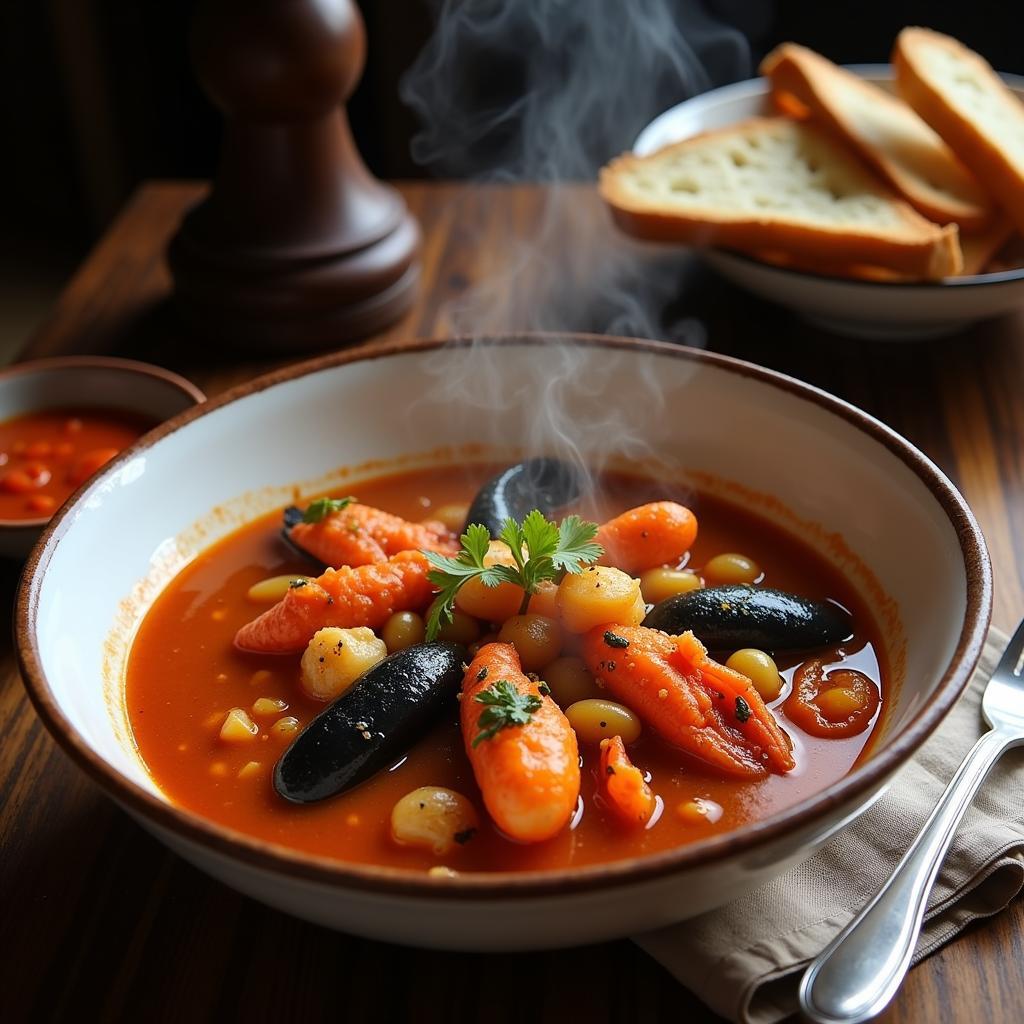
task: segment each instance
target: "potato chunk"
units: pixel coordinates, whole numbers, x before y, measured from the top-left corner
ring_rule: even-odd
[[[318,631],[310,641],[301,659],[301,678],[303,689],[313,698],[326,701],[335,699],[343,693],[363,674],[384,659],[388,653],[386,645],[367,627],[348,629],[328,627]]]
[[[596,626],[605,624],[626,625],[638,625],[645,617],[645,607],[641,593],[639,580],[616,568],[605,566],[591,566],[581,573],[567,575],[559,586],[557,603],[564,628],[573,633],[584,633]]]

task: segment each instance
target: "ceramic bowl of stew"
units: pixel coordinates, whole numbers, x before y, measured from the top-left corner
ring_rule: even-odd
[[[448,949],[507,950],[563,946],[644,932],[713,909],[797,864],[871,804],[959,698],[979,655],[990,615],[992,579],[982,534],[958,491],[924,455],[882,424],[844,402],[785,376],[716,354],[632,339],[526,335],[487,340],[407,343],[366,355],[340,353],[282,370],[174,417],[110,462],[53,519],[29,559],[15,617],[22,676],[41,717],[68,754],[144,827],[189,861],[245,894],[303,918],[374,939]],[[646,730],[628,751],[658,797],[658,810],[641,828],[611,827],[598,749],[579,725],[580,792],[571,820],[544,842],[513,842],[488,817],[459,731],[457,700],[380,772],[350,792],[305,807],[280,800],[273,767],[321,707],[307,695],[299,656],[238,649],[248,622],[267,613],[258,588],[283,576],[285,595],[320,572],[281,539],[282,508],[329,493],[415,521],[445,518],[499,468],[539,454],[587,466],[594,500],[580,511],[601,521],[645,502],[670,500],[692,509],[700,528],[678,571],[710,581],[719,555],[740,554],[759,567],[751,589],[766,585],[843,605],[855,625],[824,657],[872,680],[882,705],[859,735],[822,739],[803,729],[788,704],[813,653],[775,652],[784,688],[763,700],[791,739],[792,766],[730,779]],[[403,795],[431,783],[460,793],[477,817],[444,851],[393,842],[394,814]],[[607,656],[631,670],[621,636],[613,635]],[[733,714],[744,725],[752,710],[737,700]]]
[[[162,368],[130,360],[104,357],[65,357],[14,364],[0,371],[0,556],[24,559],[55,511],[101,467],[159,423],[206,399],[203,393],[187,380]]]

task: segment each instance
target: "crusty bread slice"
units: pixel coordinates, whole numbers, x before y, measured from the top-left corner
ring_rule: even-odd
[[[877,283],[911,283],[920,279],[915,276],[876,266],[861,265],[804,258],[765,249],[754,254],[758,260],[786,268],[811,272],[817,274]],[[971,276],[999,269],[1006,269],[995,264],[996,257],[1013,235],[1014,227],[1009,221],[994,221],[983,231],[970,234],[960,234],[960,242],[963,258],[963,265],[958,276]]]
[[[619,226],[629,234],[645,239],[729,247],[749,253],[777,249],[797,256],[885,267],[922,278],[938,278],[959,272],[962,262],[956,225],[941,227],[923,218],[842,147],[812,126],[782,118],[755,118],[726,128],[696,136],[644,157],[624,154],[601,170],[599,189]]]
[[[1020,231],[1024,231],[1024,105],[1004,84],[985,60],[952,38],[924,28],[906,28],[898,35],[892,57],[900,94],[945,140],[1006,211]]]
[[[976,180],[945,143],[905,102],[846,70],[806,47],[787,42],[774,50],[763,60],[760,70],[770,80],[774,93],[794,96],[817,121],[844,139],[921,214],[938,223],[956,222],[965,230],[981,230],[993,215],[991,202]]]

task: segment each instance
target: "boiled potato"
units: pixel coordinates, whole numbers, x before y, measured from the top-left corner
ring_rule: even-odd
[[[301,679],[303,688],[310,696],[320,700],[333,700],[344,692],[364,673],[384,659],[388,653],[386,645],[367,627],[348,629],[328,627],[318,631],[310,641],[301,659]]]
[[[605,566],[590,566],[581,573],[567,575],[559,585],[558,606],[562,624],[571,633],[584,633],[596,626],[605,624],[626,625],[637,625],[645,618],[646,611],[639,580],[616,568]]]

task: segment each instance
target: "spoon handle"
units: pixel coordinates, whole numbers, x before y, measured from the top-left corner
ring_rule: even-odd
[[[817,1024],[858,1024],[879,1014],[895,995],[909,967],[921,926],[929,893],[958,826],[975,795],[996,761],[1016,740],[1014,733],[996,729],[985,733],[966,756],[924,826],[883,887],[810,965],[802,980],[799,993],[802,1012]]]

